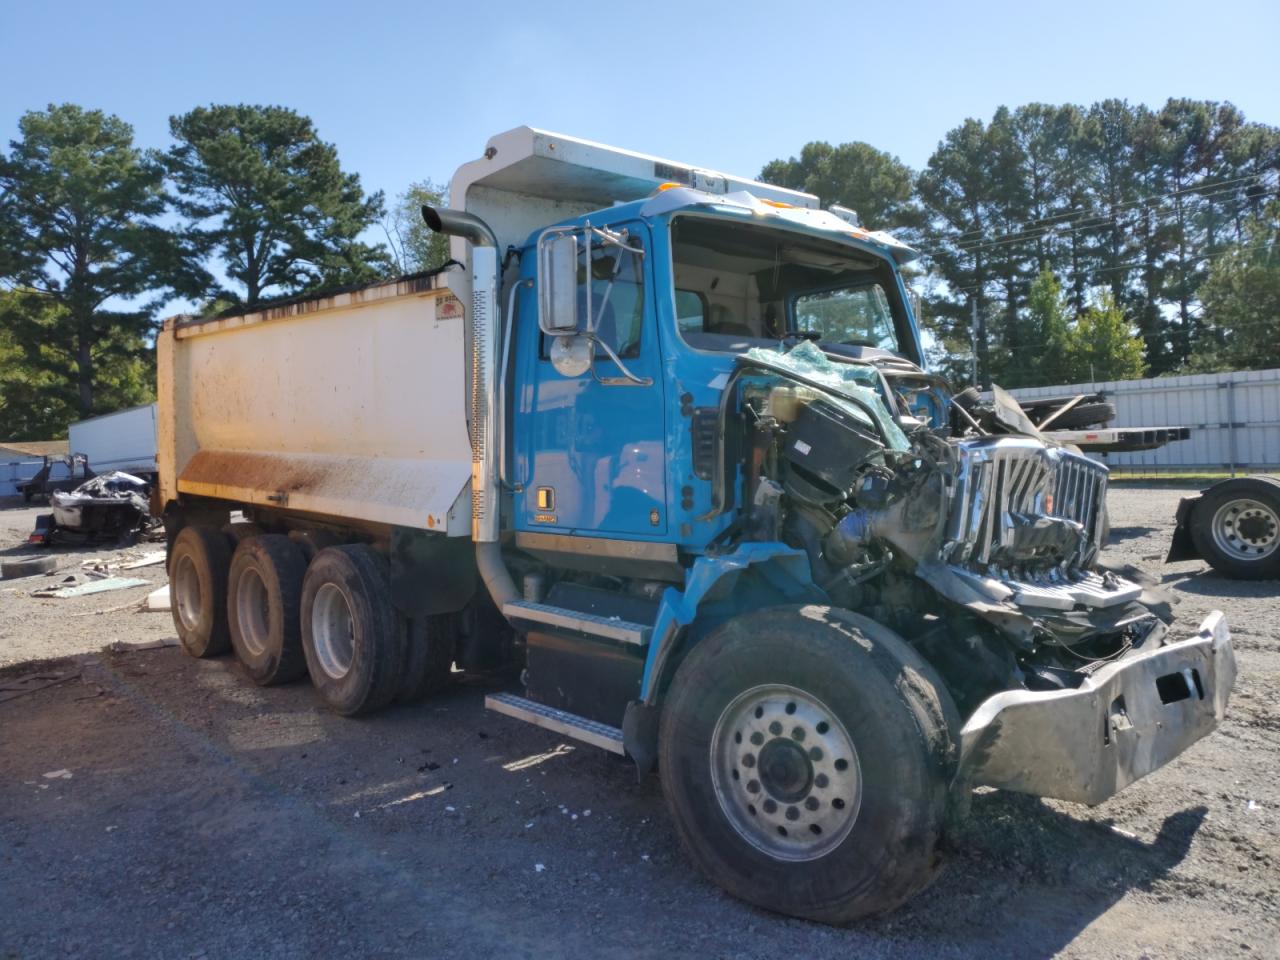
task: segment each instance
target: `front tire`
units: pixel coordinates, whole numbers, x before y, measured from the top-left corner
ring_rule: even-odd
[[[757,611],[729,621],[696,646],[676,673],[662,716],[659,743],[662,787],[686,852],[710,878],[736,896],[769,910],[826,922],[842,923],[894,908],[924,887],[936,873],[950,780],[956,759],[959,718],[938,676],[901,638],[881,625],[848,611],[818,606],[784,606]]]

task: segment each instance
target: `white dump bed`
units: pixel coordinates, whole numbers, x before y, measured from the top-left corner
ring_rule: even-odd
[[[146,404],[71,424],[69,428],[69,447],[71,452],[85,455],[91,468],[99,474],[115,470],[136,474],[156,473],[157,466],[156,404]]]
[[[463,305],[433,277],[416,277],[233,317],[167,321],[157,341],[161,494],[166,502],[181,492],[355,520],[464,534],[470,532],[470,505],[466,495],[472,468],[465,413]]]

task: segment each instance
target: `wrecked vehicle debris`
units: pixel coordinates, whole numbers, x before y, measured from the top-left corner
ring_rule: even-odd
[[[25,502],[29,503],[38,498],[48,499],[54,492],[72,490],[87,480],[96,476],[84,454],[70,454],[63,456],[44,455],[41,469],[29,480],[17,487],[18,491],[23,497]]]
[[[151,516],[148,494],[151,486],[139,477],[119,471],[114,471],[91,478],[70,492],[55,491],[49,495],[53,513],[37,517],[36,528],[27,540],[36,544],[81,544],[91,542],[110,542],[128,545],[158,529],[160,522]]]

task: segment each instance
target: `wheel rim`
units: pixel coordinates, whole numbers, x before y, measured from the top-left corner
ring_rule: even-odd
[[[1280,547],[1280,517],[1272,507],[1259,501],[1248,499],[1232,500],[1218,508],[1212,520],[1212,532],[1215,545],[1225,554],[1233,559],[1255,561],[1269,556]]]
[[[347,597],[337,585],[327,582],[317,590],[312,606],[311,631],[313,647],[321,669],[332,679],[341,680],[350,671],[354,656],[354,620]]]
[[[801,690],[787,685],[766,685],[745,690],[724,709],[713,732],[711,746],[712,783],[722,810],[738,834],[754,847],[777,860],[802,861],[820,858],[844,841],[857,819],[862,793],[861,772],[854,744],[843,724],[825,704]]]
[[[182,627],[189,632],[195,630],[199,623],[202,608],[199,575],[191,556],[184,554],[179,556],[171,577],[171,593]]]
[[[255,657],[263,655],[267,651],[270,626],[269,597],[266,585],[259,571],[250,567],[241,572],[237,585],[236,598],[236,609],[240,638],[246,652]]]

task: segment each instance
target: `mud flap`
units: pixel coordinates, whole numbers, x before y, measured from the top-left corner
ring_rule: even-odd
[[[631,701],[626,706],[622,726],[624,747],[628,756],[636,763],[638,782],[654,770],[656,765],[659,722],[660,712],[659,708],[639,701]]]
[[[1202,494],[1181,499],[1176,512],[1176,525],[1168,554],[1165,560],[1166,563],[1200,558],[1200,554],[1193,542],[1190,532],[1190,522],[1193,510],[1202,498]]]

